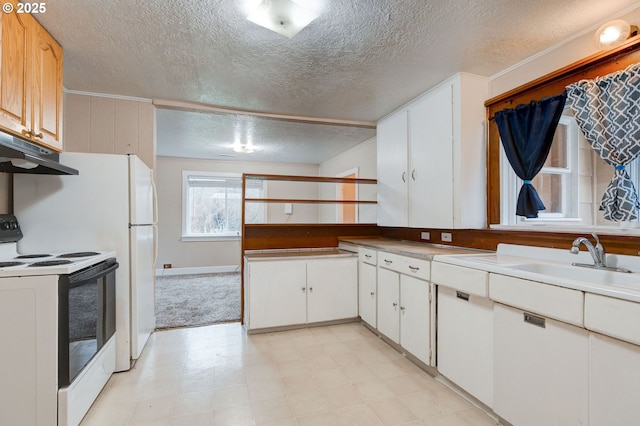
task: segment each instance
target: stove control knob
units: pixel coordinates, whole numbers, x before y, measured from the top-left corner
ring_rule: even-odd
[[[0,223],[0,229],[5,230],[9,230],[11,227],[10,222],[4,221]]]
[[[15,220],[12,220],[10,221],[11,229],[18,229],[18,224]]]

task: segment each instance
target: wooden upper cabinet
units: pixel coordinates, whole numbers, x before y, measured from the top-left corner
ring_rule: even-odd
[[[62,121],[63,63],[63,51],[60,45],[36,22],[34,26],[33,37],[34,60],[33,67],[33,105],[32,136],[36,142],[62,152],[62,141],[61,137]]]
[[[28,59],[30,55],[31,37],[30,31],[32,18],[28,15],[14,13],[3,13],[0,22],[1,28],[0,83],[0,126],[17,134],[21,134],[31,128],[30,116],[31,108],[29,100],[31,87],[28,82]]]
[[[13,13],[3,13],[0,22],[1,45],[0,64],[0,127],[4,130],[56,151],[62,151],[62,93],[63,71],[63,49],[51,36],[30,14],[17,14],[14,7]]]

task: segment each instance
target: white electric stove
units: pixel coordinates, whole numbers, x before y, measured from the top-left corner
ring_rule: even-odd
[[[58,426],[78,425],[114,370],[116,354],[115,343],[116,330],[115,309],[115,272],[118,267],[114,251],[92,251],[80,246],[79,251],[60,253],[18,253],[17,243],[23,236],[16,216],[0,214],[0,340],[3,344],[0,374],[4,383],[0,390],[0,424],[32,424]]]

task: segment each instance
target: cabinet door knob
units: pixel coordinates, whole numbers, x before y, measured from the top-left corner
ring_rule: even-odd
[[[406,182],[406,172],[403,172],[402,175],[402,181],[405,182]]]
[[[416,173],[415,169],[413,169],[411,175],[413,181],[416,181]]]
[[[302,292],[306,292],[306,287],[303,287],[301,288]]]
[[[373,292],[371,292],[370,295],[373,296],[376,294]]]
[[[24,129],[21,131],[22,135],[23,135],[29,138],[33,137],[32,136],[32,132],[25,129]]]
[[[35,134],[34,132],[33,134],[33,138],[39,139],[43,139],[44,136],[42,132]]]
[[[400,305],[400,310],[403,311],[405,310],[405,307],[401,306]]]
[[[309,290],[309,292],[313,292],[313,287],[310,287]]]
[[[394,302],[393,304],[392,302],[392,304],[394,308],[398,306],[398,304]]]

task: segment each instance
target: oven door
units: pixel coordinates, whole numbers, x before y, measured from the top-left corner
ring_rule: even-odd
[[[58,388],[67,387],[97,353],[115,332],[115,272],[119,265],[113,258],[68,275],[59,276],[58,294],[59,292],[58,333]]]

